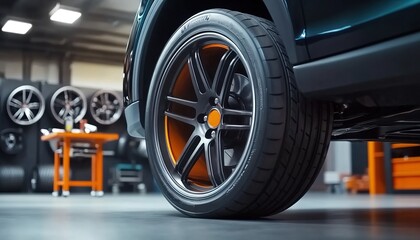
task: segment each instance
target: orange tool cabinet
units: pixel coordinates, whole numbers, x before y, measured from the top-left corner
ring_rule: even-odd
[[[420,190],[420,154],[414,154],[409,151],[411,149],[420,148],[420,144],[412,144],[396,143],[390,144],[388,143],[368,142],[368,161],[369,171],[370,193],[373,194],[378,194],[388,192],[407,190]],[[393,157],[391,153],[399,150],[403,152],[408,151],[404,156]]]
[[[55,150],[54,157],[54,171],[53,192],[53,196],[58,196],[59,188],[62,187],[62,194],[66,197],[70,195],[70,187],[92,187],[91,196],[103,196],[103,145],[105,142],[117,140],[120,135],[113,133],[77,133],[61,132],[59,133],[52,133],[41,137],[41,141],[51,141],[58,140],[62,146],[62,160],[59,152]],[[91,181],[76,181],[70,180],[70,151],[72,150],[71,145],[74,143],[87,143],[95,148],[95,153],[91,155]],[[62,162],[63,174],[62,179],[60,179],[59,170]]]
[[[420,190],[420,156],[408,154],[402,157],[392,158],[393,185],[395,190]],[[420,146],[419,144],[392,144],[392,149],[404,149],[408,150],[414,148],[419,148]]]

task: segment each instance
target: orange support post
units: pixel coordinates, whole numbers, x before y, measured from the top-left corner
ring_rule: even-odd
[[[70,179],[70,148],[71,148],[70,144],[70,140],[71,139],[65,138],[63,142],[63,181],[62,192],[63,196],[69,196],[70,190],[70,183],[69,185]]]
[[[97,186],[97,181],[96,172],[97,170],[96,159],[94,155],[92,156],[91,157],[91,183],[92,181],[91,190],[91,194],[92,196],[96,194],[95,193],[97,189],[96,184]]]
[[[374,142],[368,142],[368,164],[369,186],[369,193],[372,195],[378,194],[382,194],[386,192],[386,187],[384,162],[384,158],[383,147],[382,143]]]
[[[102,143],[96,145],[97,149],[95,158],[96,160],[96,189],[98,196],[103,195],[103,150]]]
[[[60,157],[58,152],[55,152],[54,155],[54,164],[53,189],[53,196],[57,197],[58,195],[59,188],[59,184],[58,183],[60,179],[60,175],[59,171],[60,167]]]

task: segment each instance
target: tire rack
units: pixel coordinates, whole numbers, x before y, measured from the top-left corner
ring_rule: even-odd
[[[63,86],[54,84],[45,84],[15,80],[0,79],[0,131],[6,128],[22,128],[24,135],[24,150],[20,153],[14,156],[7,155],[0,149],[0,167],[5,173],[7,169],[7,176],[24,174],[24,186],[19,188],[18,191],[25,192],[32,191],[31,182],[33,171],[39,167],[43,168],[42,172],[48,172],[48,166],[53,164],[53,155],[49,144],[40,141],[40,133],[39,129],[44,128],[48,129],[53,128],[63,128],[63,125],[57,122],[51,113],[49,104],[52,94]],[[45,111],[41,119],[32,125],[26,126],[20,126],[13,122],[8,116],[5,104],[10,93],[15,89],[23,85],[30,85],[35,87],[41,91],[45,101]],[[91,98],[98,89],[86,88],[78,88],[87,98],[88,109],[85,117],[89,123],[98,126],[98,131],[103,132],[113,132],[126,133],[124,114],[114,123],[109,125],[102,125],[95,121],[89,109]],[[104,160],[104,180],[110,179],[110,173],[109,169],[117,163],[126,161],[125,156],[107,156]],[[76,160],[74,166],[77,171],[73,171],[72,176],[76,179],[82,179],[90,176],[89,168],[87,168],[84,160]],[[154,189],[153,180],[150,173],[146,159],[141,159],[140,163],[144,163],[146,170],[146,185],[148,190]],[[117,142],[112,142],[104,145],[104,150],[111,150],[115,151],[117,148]],[[104,189],[108,189],[108,182],[104,181]],[[47,186],[43,191],[50,192]],[[117,94],[122,96],[122,92],[114,92]],[[75,124],[76,129],[79,124]],[[3,183],[5,180],[0,178]]]
[[[30,191],[30,174],[32,170],[36,165],[37,161],[37,151],[39,144],[39,127],[38,122],[26,126],[17,124],[10,119],[6,109],[7,99],[13,90],[23,85],[30,85],[40,90],[41,85],[39,83],[16,80],[12,80],[0,79],[0,131],[7,129],[23,129],[23,136],[22,140],[23,148],[19,153],[13,155],[7,154],[0,150],[0,171],[4,179],[0,179],[0,181],[9,181],[10,184],[0,187],[0,191],[11,191],[15,192]],[[23,182],[19,179],[23,177]]]
[[[53,165],[53,155],[49,144],[40,141],[40,133],[39,129],[44,128],[48,129],[53,128],[63,128],[63,125],[57,122],[51,113],[50,105],[51,96],[62,86],[54,84],[43,84],[35,82],[30,82],[18,80],[0,79],[0,131],[9,128],[19,128],[23,130],[23,142],[24,148],[19,154],[13,155],[9,155],[0,150],[0,172],[4,173],[6,180],[0,177],[0,182],[7,182],[10,176],[24,175],[24,186],[20,187],[15,186],[21,184],[17,182],[13,187],[15,191],[26,192],[31,191],[31,182],[33,171],[40,166],[47,174],[48,165]],[[7,99],[12,91],[23,85],[30,85],[40,90],[45,100],[45,110],[41,119],[33,124],[26,126],[19,125],[12,121],[7,113],[6,106]],[[93,119],[88,107],[85,117],[89,123],[98,126],[98,131],[103,132],[115,132],[122,133],[126,132],[124,114],[114,123],[110,125],[102,125],[98,123]],[[73,171],[72,176],[76,179],[83,179],[90,176],[89,168],[86,167],[85,161],[76,159],[73,165],[77,171]],[[113,167],[116,163],[124,161],[124,159],[117,156],[109,156],[104,159],[104,179],[110,179],[109,168]],[[89,106],[92,96],[99,89],[82,88],[78,88],[87,98],[87,105]],[[103,149],[115,151],[117,147],[117,142],[105,144]],[[108,184],[105,180],[104,184],[107,190]],[[123,96],[120,91],[115,93]],[[3,190],[0,184],[0,192]],[[48,186],[45,191],[49,191]],[[73,126],[77,128],[78,124]]]

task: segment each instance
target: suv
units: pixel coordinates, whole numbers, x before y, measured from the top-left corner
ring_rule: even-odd
[[[303,0],[142,0],[136,16],[128,45],[124,69],[124,90],[128,131],[133,136],[147,139],[149,158],[155,178],[163,194],[176,209],[190,216],[219,218],[230,217],[260,217],[278,213],[288,208],[303,196],[319,173],[331,140],[420,141],[420,135],[420,50],[420,1],[370,0],[359,1]]]

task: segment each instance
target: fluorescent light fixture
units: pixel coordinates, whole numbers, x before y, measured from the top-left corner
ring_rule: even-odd
[[[68,24],[72,24],[81,17],[82,14],[80,12],[73,10],[66,9],[61,6],[58,3],[55,8],[52,10],[50,14],[51,14],[50,20],[54,21]]]
[[[8,20],[4,25],[2,28],[2,31],[12,33],[24,35],[25,34],[32,28],[32,24],[25,22],[14,20]]]

